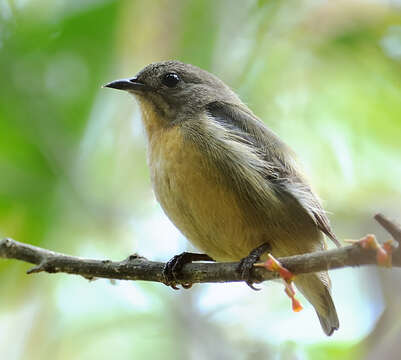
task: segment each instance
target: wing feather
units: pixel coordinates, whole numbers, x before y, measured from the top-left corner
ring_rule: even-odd
[[[338,246],[340,246],[339,242],[336,237],[331,228],[329,220],[318,198],[314,193],[307,182],[302,175],[295,160],[295,155],[291,149],[283,142],[270,130],[253,114],[244,106],[231,104],[223,102],[213,102],[207,105],[208,115],[217,123],[222,126],[223,130],[230,133],[226,138],[238,144],[242,142],[244,150],[249,152],[248,157],[253,162],[253,170],[261,176],[268,185],[269,188],[273,188],[279,193],[284,191],[300,204],[310,216],[318,228],[325,234]]]

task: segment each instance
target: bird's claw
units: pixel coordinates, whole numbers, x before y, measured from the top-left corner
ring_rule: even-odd
[[[253,266],[259,267],[263,267],[270,271],[278,273],[283,280],[285,285],[285,292],[291,300],[292,304],[292,308],[294,312],[300,312],[303,308],[300,302],[295,296],[295,290],[293,284],[293,280],[295,276],[289,270],[282,266],[282,264],[270,254],[268,254],[268,259],[263,263],[257,263]]]
[[[254,286],[255,281],[251,280],[247,280],[249,281],[246,281],[246,283],[252,290],[256,291],[260,291],[262,289]]]
[[[247,257],[242,259],[239,264],[237,270],[241,275],[242,279],[246,279],[246,284],[252,289],[256,291],[260,291],[260,288],[255,287],[254,284],[257,280],[252,276],[252,271],[254,263],[259,260],[258,256],[256,259],[251,256]]]
[[[177,280],[184,265],[193,261],[215,261],[206,254],[200,254],[187,252],[183,252],[182,254],[176,255],[166,263],[163,272],[164,280],[164,284],[171,287],[175,290],[179,290],[178,285],[181,285],[183,289],[188,289],[192,287],[192,283],[186,282],[181,282]]]
[[[242,278],[247,280],[245,281],[246,283],[252,290],[258,291],[261,290],[253,285],[256,281],[257,280],[253,278],[252,274],[253,264],[255,264],[255,262],[259,260],[259,257],[255,259],[251,258],[253,257],[248,256],[248,257],[242,259],[239,264],[238,267],[237,271],[240,273]]]
[[[164,280],[164,284],[170,287],[175,290],[179,290],[178,284],[179,285],[186,289],[190,288],[193,284],[185,283],[180,283],[177,279],[179,273],[182,269],[183,265],[188,261],[184,261],[185,253],[176,255],[166,263],[163,272]]]
[[[237,270],[241,275],[241,278],[245,280],[246,284],[252,289],[256,291],[262,290],[254,286],[254,283],[258,282],[258,279],[254,278],[252,272],[253,267],[256,262],[259,261],[261,255],[270,249],[270,245],[267,243],[265,243],[253,250],[251,252],[248,256],[242,259],[239,263]]]
[[[348,239],[344,241],[346,242],[357,245],[364,249],[369,250],[374,250],[376,253],[377,265],[385,267],[392,267],[392,253],[394,240],[390,239],[382,244],[379,243],[376,238],[374,234],[369,234],[358,240],[354,240]]]

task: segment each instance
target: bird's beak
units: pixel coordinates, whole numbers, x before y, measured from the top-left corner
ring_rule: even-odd
[[[116,80],[104,85],[103,87],[107,87],[116,89],[121,90],[139,92],[146,90],[147,86],[142,82],[137,79],[137,77],[133,77],[135,78],[127,79],[122,79]]]

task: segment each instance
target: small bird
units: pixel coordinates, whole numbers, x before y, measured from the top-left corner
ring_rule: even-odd
[[[304,177],[291,149],[252,112],[227,85],[214,75],[193,65],[172,60],[149,64],[134,77],[110,82],[106,87],[127,91],[135,96],[140,106],[148,144],[148,160],[153,188],[157,199],[166,214],[191,243],[206,254],[183,253],[170,260],[166,274],[172,276],[183,262],[192,260],[241,261],[243,274],[248,276],[253,265],[268,249],[276,258],[326,249],[324,234],[339,245],[319,200]],[[324,331],[328,336],[340,327],[337,314],[330,292],[331,285],[327,271],[309,274],[297,275],[294,280],[296,286],[314,307]],[[247,283],[252,286],[250,278]]]

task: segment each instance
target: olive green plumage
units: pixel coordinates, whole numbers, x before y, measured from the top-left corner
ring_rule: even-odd
[[[149,154],[148,158],[154,190],[157,198],[169,218],[194,245],[217,261],[237,261],[246,256],[256,247],[266,242],[270,243],[272,255],[279,257],[326,249],[323,234],[338,244],[319,200],[306,181],[290,148],[260,121],[231,89],[215,76],[192,65],[174,61],[167,61],[148,65],[134,78],[115,82],[113,87],[129,91],[139,100],[148,141]],[[295,278],[295,284],[315,308],[324,331],[328,336],[340,326],[330,292],[330,281],[327,272],[300,275]]]

